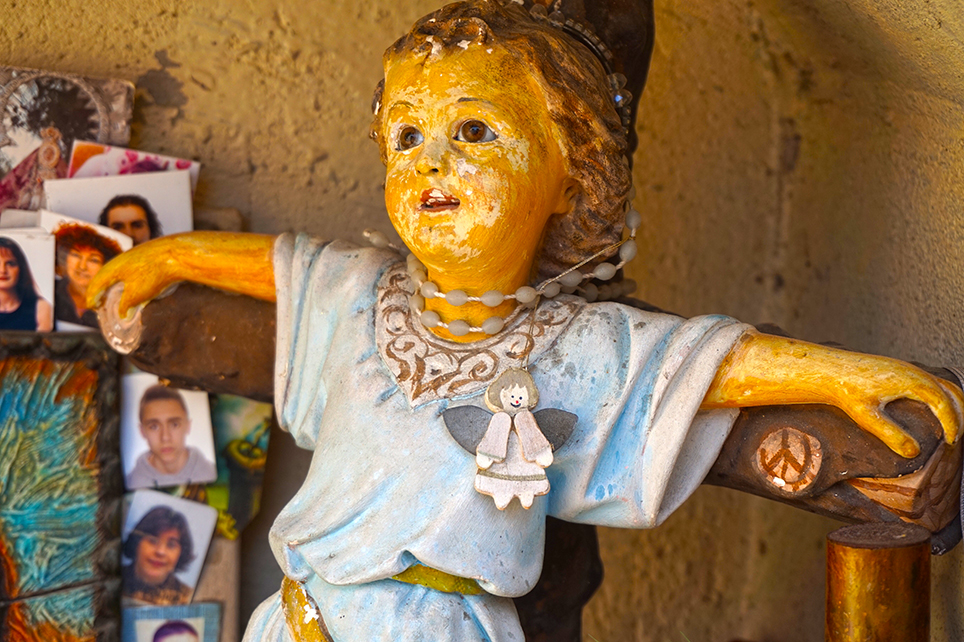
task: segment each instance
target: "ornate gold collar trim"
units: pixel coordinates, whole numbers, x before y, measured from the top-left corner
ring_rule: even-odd
[[[497,334],[475,342],[463,344],[442,339],[434,335],[413,317],[408,299],[414,290],[403,262],[386,271],[379,283],[375,317],[376,344],[383,361],[392,373],[413,408],[440,399],[468,396],[483,390],[507,367],[520,367],[527,353],[531,364],[550,348],[585,302],[575,297],[564,296],[542,302],[537,310],[530,334],[530,313],[528,309],[518,308],[506,321],[504,329]]]

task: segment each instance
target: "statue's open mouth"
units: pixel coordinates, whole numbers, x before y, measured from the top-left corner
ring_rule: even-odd
[[[420,209],[424,211],[432,211],[432,212],[456,209],[460,204],[460,200],[437,188],[423,191],[421,198],[421,204]]]

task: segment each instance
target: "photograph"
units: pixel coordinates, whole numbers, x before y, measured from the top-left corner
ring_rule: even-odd
[[[212,420],[216,446],[218,479],[206,487],[206,500],[208,504],[218,509],[221,515],[218,521],[218,534],[232,540],[236,539],[259,511],[263,479],[273,415],[273,404],[255,401],[235,395],[210,395]]]
[[[134,493],[126,518],[123,531],[121,578],[123,599],[126,606],[142,603],[161,605],[188,604],[193,596],[217,519],[217,511],[207,505],[152,490],[139,490]]]
[[[145,488],[164,488],[190,484],[205,484],[217,480],[217,475],[213,434],[208,396],[205,392],[181,390],[163,385],[155,375],[139,372],[122,376],[121,425],[121,448],[126,487],[130,490]]]
[[[190,231],[193,229],[191,180],[189,171],[183,170],[96,177],[49,180],[45,182],[46,209],[85,221],[103,225],[127,234],[135,245],[163,235]]]
[[[121,642],[217,642],[219,638],[221,604],[205,602],[173,606],[145,606],[124,608],[122,612],[122,623]]]
[[[67,177],[67,160],[74,140],[88,140],[123,146],[129,142],[134,88],[130,81],[91,78],[61,72],[0,66],[0,210],[15,208],[35,210],[42,206],[43,180]]]
[[[0,230],[0,330],[17,330],[47,332],[53,331],[54,257],[54,238],[39,231],[18,233]]]
[[[0,232],[15,232],[17,228],[29,228],[52,235],[55,252],[55,268],[56,280],[53,290],[54,313],[57,331],[89,331],[98,327],[95,313],[86,307],[86,286],[106,262],[132,247],[132,240],[125,235],[105,227],[92,224],[48,211],[6,210],[0,220]]]
[[[57,329],[61,331],[75,331],[99,327],[95,312],[87,307],[86,295],[89,283],[106,263],[124,251],[124,247],[116,239],[101,233],[93,226],[83,223],[73,223],[65,221],[57,226],[54,232],[56,251],[55,315],[57,320]]]
[[[200,162],[131,149],[77,140],[73,144],[67,171],[67,178],[85,178],[168,171],[186,170],[190,173],[192,192],[196,190],[200,169]]]

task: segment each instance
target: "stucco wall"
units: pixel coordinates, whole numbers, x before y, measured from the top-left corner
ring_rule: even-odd
[[[964,18],[954,0],[907,2],[875,0],[658,0],[658,43],[640,120],[635,172],[645,227],[633,273],[646,300],[681,313],[724,312],[751,322],[774,321],[801,338],[839,341],[854,348],[933,363],[962,363],[964,200]],[[383,171],[374,145],[366,139],[372,88],[380,77],[380,52],[416,18],[439,5],[439,0],[302,3],[291,0],[156,0],[140,2],[8,0],[0,9],[0,63],[122,77],[138,83],[133,146],[202,160],[198,206],[239,208],[254,232],[301,230],[358,240],[363,227],[389,228],[382,206]],[[600,532],[608,578],[585,616],[587,640],[804,641],[822,639],[824,535],[836,525],[831,521],[722,489],[704,488],[664,526],[652,532]],[[935,563],[935,640],[962,639],[960,549]],[[244,542],[249,565],[241,572],[248,599],[274,591],[280,574],[264,553],[265,518]],[[268,510],[293,492],[305,463],[281,437],[272,444]]]
[[[753,322],[772,321],[804,339],[838,341],[852,348],[935,364],[964,362],[961,321],[964,317],[964,56],[962,15],[957,4],[830,0],[743,2],[691,2],[657,1],[657,46],[638,126],[641,142],[636,157],[637,204],[647,220],[641,259],[633,268],[644,299],[686,315],[719,310]],[[723,489],[703,488],[666,525],[651,532],[604,531],[602,538],[608,578],[586,616],[586,632],[602,642],[621,640],[765,640],[793,642],[822,639],[824,537],[837,523]],[[934,640],[961,640],[960,548],[935,561]]]

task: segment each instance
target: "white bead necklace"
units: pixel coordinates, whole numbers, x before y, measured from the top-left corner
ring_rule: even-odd
[[[496,314],[488,318],[479,326],[473,326],[461,318],[444,323],[437,312],[425,309],[425,299],[430,298],[444,299],[449,305],[458,307],[469,302],[479,302],[489,307],[497,307],[507,300],[515,300],[524,305],[537,304],[540,297],[553,298],[561,292],[567,294],[578,293],[589,302],[612,299],[630,294],[636,290],[636,284],[632,279],[598,286],[592,283],[580,284],[591,279],[607,281],[637,255],[636,234],[641,222],[641,214],[629,205],[635,193],[632,189],[627,202],[626,226],[629,230],[629,237],[603,249],[558,275],[544,281],[536,286],[522,286],[513,293],[505,294],[496,290],[491,290],[479,296],[471,296],[461,289],[442,292],[435,283],[429,280],[425,266],[412,254],[407,255],[407,273],[415,286],[415,291],[409,298],[411,311],[418,316],[422,325],[428,328],[445,328],[454,336],[463,336],[471,332],[495,335],[503,329],[505,320]],[[604,262],[596,265],[590,273],[581,273],[580,268],[599,257],[618,250],[619,263]],[[376,230],[365,230],[364,235],[374,247],[393,247],[384,234]]]

